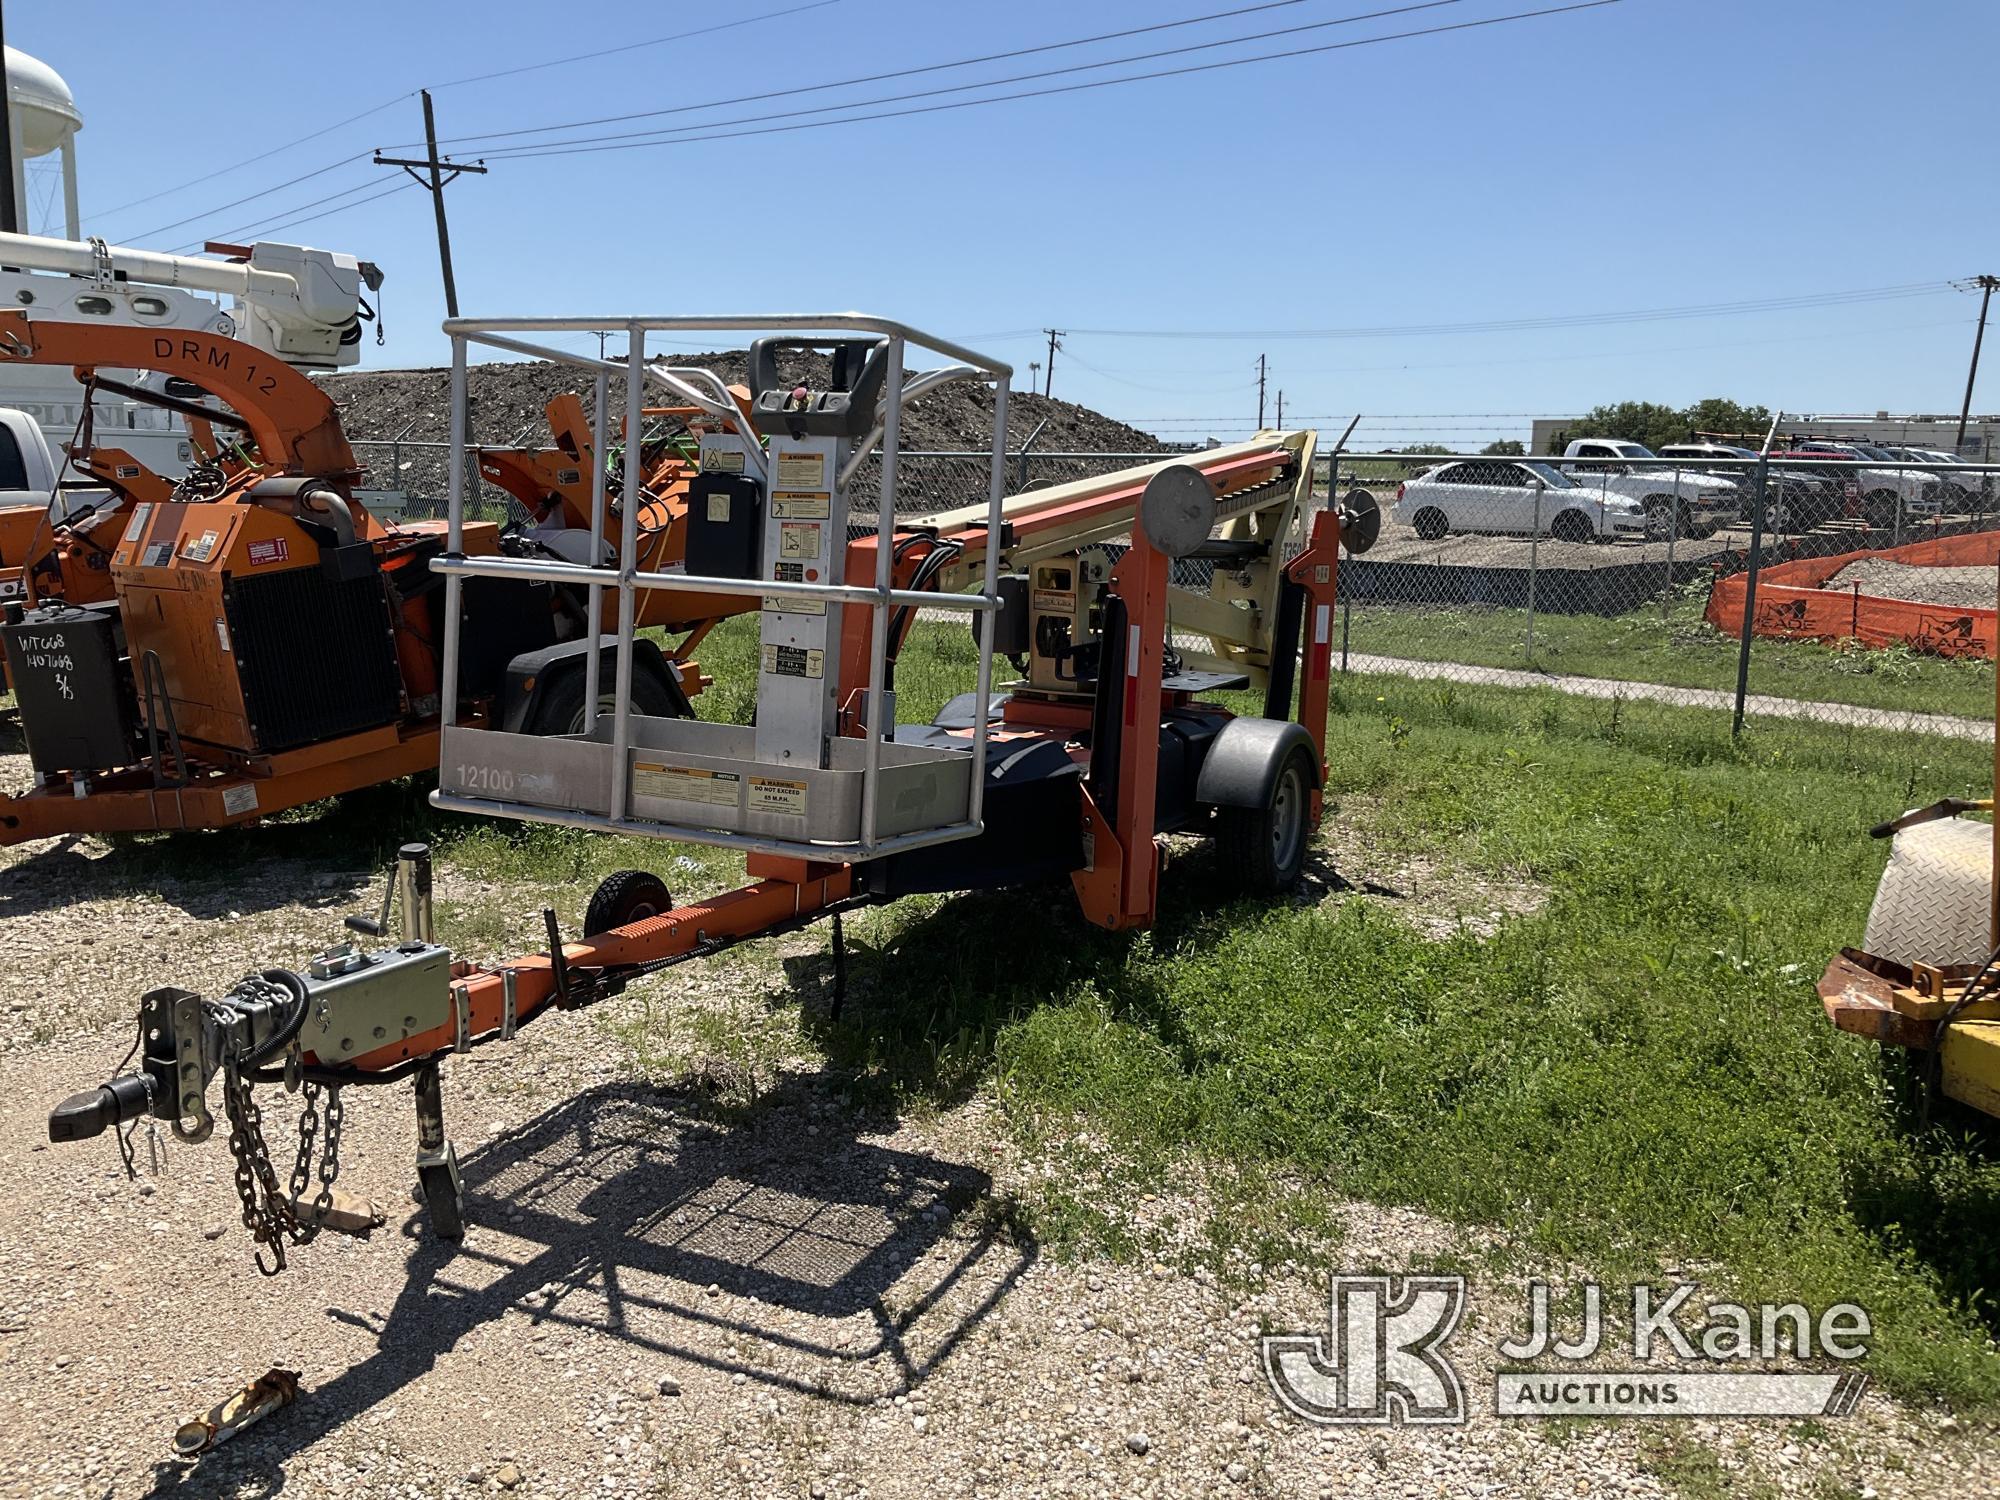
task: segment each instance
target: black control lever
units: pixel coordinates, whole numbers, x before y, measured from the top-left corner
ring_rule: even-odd
[[[57,1143],[91,1138],[101,1134],[107,1129],[147,1113],[152,1107],[154,1080],[145,1074],[127,1074],[114,1079],[108,1084],[70,1096],[52,1110],[48,1118],[49,1140]]]

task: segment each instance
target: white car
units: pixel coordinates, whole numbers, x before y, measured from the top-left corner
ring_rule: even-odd
[[[1475,459],[1441,465],[1400,485],[1389,519],[1412,527],[1421,540],[1435,540],[1451,532],[1520,535],[1544,534],[1563,541],[1583,542],[1624,537],[1645,539],[1654,524],[1641,497],[1581,488],[1550,464],[1531,460]]]

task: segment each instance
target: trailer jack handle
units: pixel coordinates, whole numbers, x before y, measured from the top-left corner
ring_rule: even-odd
[[[543,915],[549,943],[549,956],[556,1003],[560,1009],[572,1008],[568,966],[554,908],[544,908]]]

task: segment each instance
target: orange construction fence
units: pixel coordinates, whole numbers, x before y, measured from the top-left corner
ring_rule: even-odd
[[[1939,656],[1996,656],[1996,609],[1931,604],[1821,587],[1846,567],[1861,560],[1876,559],[1912,566],[1982,566],[1995,571],[1995,591],[2000,594],[2000,532],[1986,531],[1909,544],[1785,562],[1760,568],[1753,630],[1761,636],[1829,642],[1852,639],[1869,646],[1904,645]],[[1717,580],[1705,613],[1709,623],[1732,635],[1741,633],[1748,575],[1740,573]]]

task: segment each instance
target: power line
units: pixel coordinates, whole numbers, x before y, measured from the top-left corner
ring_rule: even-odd
[[[283,189],[325,174],[354,162],[367,160],[369,153],[360,152],[291,178],[272,187],[248,194],[228,202],[127,238],[145,240],[171,229],[183,226],[270,195]]]
[[[1606,7],[1622,0],[1579,0],[1570,4],[1356,40],[1287,49],[1247,57],[999,95],[850,116],[846,118],[768,126],[747,130],[717,130],[707,134],[679,135],[675,138],[620,141],[601,145],[551,143],[547,146],[497,150],[488,155],[497,159],[586,154],[768,135],[958,110],[1021,100],[1088,91],[1132,83],[1217,71],[1264,62],[1307,56]]]
[[[1301,4],[1307,0],[1266,0],[1262,3],[1177,20],[1124,29],[1071,40],[1012,49],[959,60],[896,69],[829,82],[677,106],[469,136],[446,138],[444,144],[492,140],[669,116],[929,74],[1191,26]],[[988,87],[1051,74],[1033,74],[961,86],[965,88]],[[1115,59],[1087,66],[1110,66],[1137,59]],[[855,108],[882,101],[862,101],[832,108]],[[688,129],[712,128],[715,124],[742,122],[713,122]],[[1286,32],[1261,33],[1265,38]],[[1258,35],[1233,40],[1257,40]],[[1205,45],[1220,46],[1229,42],[1216,42]],[[1168,55],[1158,52],[1144,57]]]
[[[340,199],[369,191],[380,186],[380,178],[370,178],[344,189],[280,210],[274,211],[234,227],[203,236],[204,239],[233,240],[263,232],[274,221],[307,212]],[[197,246],[203,241],[198,240],[191,243]]]
[[[1541,330],[1800,310],[1941,294],[1950,288],[1946,283],[1923,282],[1875,288],[1628,311],[1438,324],[1386,325],[1312,329],[1199,330],[1075,328],[1077,335],[1118,338],[1251,340],[1264,339],[1347,339]]]
[[[282,222],[263,226],[257,231],[261,235],[268,235],[287,229],[345,212],[418,185],[409,181],[400,181],[383,190],[342,205]]]
[[[370,117],[387,109],[409,97],[407,93],[384,101],[354,115],[227,166],[106,210],[94,211],[92,218],[106,218],[251,165]]]
[[[642,41],[460,78],[433,85],[433,91],[513,76],[635,51],[782,18],[842,3],[845,0],[813,0],[809,3]]]
[[[788,16],[841,3],[846,0],[812,0],[808,4],[630,44],[449,81],[436,87],[455,87],[641,49]],[[97,213],[94,217],[107,217],[248,166],[366,119],[412,97],[418,91],[412,90],[375,105],[366,110],[245,159],[169,188]],[[280,191],[371,155],[360,152],[261,190],[143,232],[121,238],[143,240]]]

